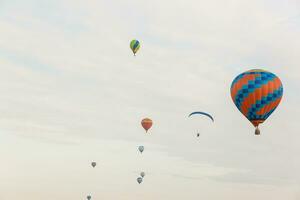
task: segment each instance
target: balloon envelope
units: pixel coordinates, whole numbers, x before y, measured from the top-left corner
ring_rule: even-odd
[[[151,128],[153,123],[151,119],[147,118],[144,118],[141,122],[142,127],[146,130],[146,132]]]
[[[233,81],[231,85],[231,96],[234,103],[241,113],[256,127],[261,123],[262,123],[270,116],[280,103],[283,93],[283,87],[281,82],[279,78],[274,74],[270,72],[264,70],[258,69],[247,71],[237,76]]]
[[[140,47],[140,42],[139,41],[134,39],[134,41],[133,39],[130,43],[130,47],[132,51],[134,54],[135,55],[136,54]]]
[[[91,164],[93,168],[94,167],[96,166],[96,162],[92,162]]]
[[[140,175],[142,178],[145,176],[145,172],[141,172]]]
[[[143,179],[142,177],[138,177],[137,180],[137,181],[139,184],[142,183]]]
[[[190,117],[194,115],[203,115],[209,117],[214,123],[214,118],[209,114],[204,112],[198,111],[194,112],[193,112],[188,116]]]
[[[141,153],[144,151],[144,146],[139,146],[138,149]]]
[[[91,196],[90,195],[86,197],[88,198],[86,199],[91,200]]]

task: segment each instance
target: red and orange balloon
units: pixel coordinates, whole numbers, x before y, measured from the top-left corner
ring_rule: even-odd
[[[151,119],[147,118],[144,118],[141,122],[142,127],[144,128],[146,132],[151,128],[153,123]]]

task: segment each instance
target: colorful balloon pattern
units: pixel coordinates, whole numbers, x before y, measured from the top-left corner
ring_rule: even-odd
[[[281,82],[279,78],[274,74],[270,72],[264,70],[258,69],[247,71],[237,76],[233,81],[231,87],[231,95],[232,99],[236,106],[245,117],[256,127],[261,123],[263,123],[273,112],[277,107],[282,99],[283,91],[283,87]]]
[[[130,43],[130,47],[132,51],[134,54],[135,55],[139,49],[140,47],[140,42],[137,40],[132,40]]]

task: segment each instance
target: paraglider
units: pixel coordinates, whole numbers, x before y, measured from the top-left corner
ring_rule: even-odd
[[[141,154],[144,150],[144,146],[139,146],[138,149],[140,152]]]
[[[198,112],[191,112],[193,113],[189,114],[189,118],[190,117],[194,115],[203,115],[209,117],[212,121],[213,122],[214,122],[214,118],[209,114],[204,112],[196,111]]]
[[[91,200],[91,196],[89,194],[87,197],[87,200]]]
[[[145,172],[141,172],[140,175],[143,179],[145,175]]]
[[[258,69],[253,69],[240,74],[233,81],[231,85],[231,96],[234,103],[241,113],[252,123],[255,128],[255,135],[260,135],[259,124],[263,123],[273,112],[277,107],[282,99],[283,93],[283,87],[281,82],[279,78],[274,74],[270,72],[264,70]]]
[[[205,112],[197,111],[195,112],[193,112],[189,114],[189,118],[190,117],[194,115],[202,115],[207,117],[211,119],[212,121],[213,122],[214,122],[214,118],[209,114]],[[197,137],[200,137],[200,133],[197,133]]]
[[[147,133],[148,131],[152,126],[153,123],[151,119],[147,118],[144,118],[141,122],[142,127],[144,128]]]
[[[91,164],[93,168],[96,166],[96,162],[92,162]]]
[[[143,180],[143,178],[142,177],[138,177],[137,180],[138,183],[141,184]]]
[[[140,47],[140,42],[139,41],[134,39],[134,41],[133,39],[130,43],[130,47],[132,51],[134,53],[134,57],[135,55],[139,49]]]

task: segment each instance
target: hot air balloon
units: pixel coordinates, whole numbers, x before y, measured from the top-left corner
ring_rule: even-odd
[[[146,132],[151,128],[153,123],[151,119],[147,118],[144,118],[141,122],[142,127],[144,128]]]
[[[93,168],[96,166],[96,162],[92,162],[91,164]]]
[[[132,51],[134,53],[134,57],[135,55],[139,49],[140,47],[140,42],[139,41],[134,39],[134,41],[133,39],[130,43],[130,47]]]
[[[233,81],[231,85],[231,96],[234,103],[241,113],[252,123],[255,128],[255,135],[259,135],[260,133],[258,126],[266,120],[270,116],[280,103],[283,93],[283,87],[281,82],[279,78],[274,74],[270,72],[264,70],[258,69],[254,69],[245,72],[237,76]]]
[[[140,175],[143,179],[145,175],[145,172],[141,172]]]
[[[138,177],[137,180],[138,183],[141,184],[143,180],[143,178],[142,177]]]
[[[89,194],[87,197],[87,200],[91,200],[91,196]]]
[[[140,152],[141,154],[144,150],[144,146],[139,146],[138,149]]]

